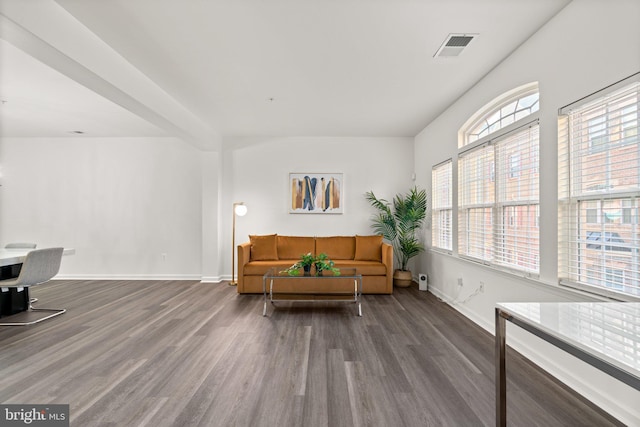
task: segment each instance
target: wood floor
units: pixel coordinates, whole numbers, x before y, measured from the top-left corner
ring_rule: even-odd
[[[0,403],[69,403],[72,426],[484,426],[494,425],[494,342],[492,336],[428,293],[412,288],[395,290],[392,296],[364,296],[362,319],[355,316],[354,305],[319,303],[283,303],[274,309],[269,306],[269,317],[262,318],[262,295],[239,295],[229,285],[180,281],[58,281],[33,289],[32,296],[40,299],[36,306],[68,308],[68,313],[31,327],[0,327]],[[596,426],[619,425],[616,421],[555,382],[512,351],[507,356],[509,426]]]

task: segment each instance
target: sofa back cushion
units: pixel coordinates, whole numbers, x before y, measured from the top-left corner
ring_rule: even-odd
[[[276,233],[271,235],[249,235],[251,246],[250,253],[250,259],[254,261],[265,261],[278,260],[277,243],[277,237]]]
[[[381,235],[363,236],[355,235],[355,254],[354,259],[361,261],[382,261],[382,244],[383,238]]]
[[[300,259],[301,255],[308,253],[315,253],[315,241],[314,237],[283,236],[277,236],[277,248],[278,258],[282,260],[296,260]]]
[[[332,260],[353,260],[355,255],[355,237],[351,236],[333,236],[331,237],[316,237],[316,255],[324,253]]]

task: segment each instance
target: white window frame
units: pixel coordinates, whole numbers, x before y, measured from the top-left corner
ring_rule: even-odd
[[[533,114],[460,151],[458,159],[458,253],[460,257],[528,277],[539,278],[539,222],[537,217],[539,213],[539,168],[537,164],[539,157],[539,121],[537,114]],[[507,201],[501,193],[505,188],[508,180],[520,180],[522,173],[522,150],[508,155],[499,154],[503,147],[512,143],[513,139],[533,130],[535,138],[529,142],[535,147],[527,151],[533,172],[538,178],[530,198],[525,197]],[[508,232],[517,226],[518,209],[533,209],[535,218],[530,227],[537,230],[536,236],[532,236],[528,233],[512,235]],[[476,191],[484,183],[490,183],[490,187],[482,188],[483,197],[471,202],[468,200],[469,191]],[[536,248],[528,246],[524,248],[520,242],[525,236],[529,239],[537,240],[538,244]],[[523,256],[528,261],[520,263],[509,261],[509,255],[514,252]],[[519,168],[514,177],[512,159],[515,154],[518,159]],[[508,212],[512,212],[514,224],[509,225]],[[466,164],[467,160],[474,163],[468,171]],[[480,229],[476,228],[479,220],[484,226]],[[482,167],[474,166],[481,163]]]
[[[495,149],[489,141],[458,154],[458,253],[460,257],[483,263],[489,264],[493,258],[493,228],[495,220]]]
[[[453,242],[453,204],[452,200],[453,184],[452,159],[449,159],[432,167],[432,248],[451,253]],[[442,192],[446,193],[443,196]]]
[[[458,256],[525,277],[538,278],[540,269],[539,242],[539,94],[538,82],[533,82],[511,90],[496,98],[469,118],[458,133],[458,203],[457,207],[458,239]],[[535,173],[535,183],[528,188],[534,188],[535,196],[532,200],[527,197],[527,191],[523,191],[516,201],[508,200],[499,191],[511,192],[512,188],[504,186],[507,180],[518,182],[526,180],[523,174],[525,162],[529,165],[536,164],[529,172],[528,179]],[[499,158],[499,149],[515,142],[511,138],[518,136],[527,128],[535,128],[535,147],[527,149],[520,147],[505,158]],[[522,250],[523,245],[518,243],[523,229],[513,231],[519,224],[517,218],[519,210],[524,210],[535,217],[525,233],[530,241],[537,241],[536,247],[533,251]],[[467,176],[465,158],[482,155],[481,150],[493,160],[488,160],[487,170],[474,170],[476,177]],[[465,187],[493,186],[488,194],[492,194],[492,200],[469,199]],[[508,224],[507,211],[513,211],[513,225]],[[478,132],[486,124],[490,128],[479,137]],[[484,183],[479,183],[478,173],[486,174]],[[524,98],[533,104],[520,107]],[[470,230],[481,223],[483,229]],[[509,253],[514,253],[518,257],[510,258]],[[513,263],[513,259],[527,260]],[[504,156],[505,149],[500,154]]]
[[[640,194],[640,146],[637,129],[640,106],[640,72],[564,107],[559,110],[558,127],[559,170],[558,187],[558,278],[561,285],[568,286],[620,300],[640,301],[640,232],[637,219]],[[593,130],[595,120],[587,117],[592,111],[604,111],[598,118],[604,125],[604,144],[592,145],[592,133],[602,133],[601,126]],[[587,203],[597,206],[597,223],[589,222],[594,216],[583,207]],[[613,271],[623,271],[619,278],[609,286],[607,281]],[[614,174],[621,170],[634,171],[630,177],[619,178]],[[624,108],[623,100],[635,102]],[[588,142],[588,149],[584,149],[585,137]],[[631,184],[620,183],[627,179]],[[598,166],[606,160],[605,167]]]
[[[461,148],[487,140],[491,136],[503,130],[528,120],[539,112],[539,91],[537,82],[533,82],[519,87],[505,93],[492,101],[469,118],[460,130],[458,147]],[[523,100],[537,94],[533,103],[526,106],[521,105]]]

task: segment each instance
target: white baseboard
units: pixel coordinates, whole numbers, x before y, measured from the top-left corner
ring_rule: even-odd
[[[193,274],[175,275],[104,275],[62,274],[54,277],[55,280],[181,280],[192,281],[196,280],[199,281],[203,279],[202,276]]]
[[[494,327],[492,323],[487,322],[484,318],[480,316],[475,312],[470,310],[464,305],[452,303],[453,300],[454,299],[444,294],[438,289],[434,287],[429,286],[427,290],[449,305],[474,322],[493,335],[495,334]]]

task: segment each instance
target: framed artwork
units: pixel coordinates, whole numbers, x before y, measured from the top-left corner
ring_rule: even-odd
[[[342,214],[344,202],[343,199],[343,173],[289,173],[289,189],[290,193],[289,204],[289,213],[316,214]]]

